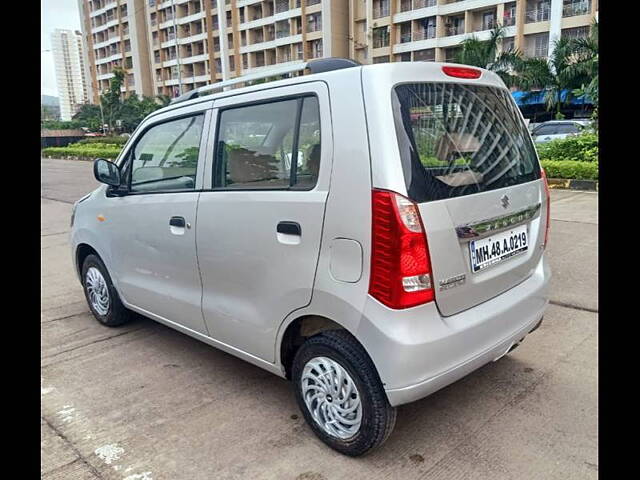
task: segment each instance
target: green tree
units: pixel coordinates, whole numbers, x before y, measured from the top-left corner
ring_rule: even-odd
[[[583,68],[578,66],[578,60],[575,41],[567,38],[562,38],[554,42],[554,48],[552,56],[548,59],[540,58],[523,58],[515,64],[514,85],[527,93],[523,97],[524,102],[528,99],[542,91],[544,102],[548,111],[556,110],[555,118],[564,118],[560,110],[565,104],[569,104],[575,96],[575,91],[582,85],[591,81],[590,74]]]
[[[102,105],[105,122],[108,126],[109,131],[111,132],[116,121],[116,120],[120,119],[122,104],[121,95],[121,90],[124,80],[125,71],[121,67],[117,67],[112,70],[114,77],[110,80],[110,85],[106,92],[101,95],[100,100]]]
[[[580,72],[590,79],[587,83],[582,83],[580,87],[574,90],[574,95],[579,96],[584,96],[590,99],[594,107],[594,111],[592,117],[594,121],[594,128],[597,129],[599,81],[599,61],[598,22],[594,20],[591,27],[589,36],[586,38],[580,38],[572,41],[572,46],[574,62],[574,69]]]
[[[98,105],[88,104],[83,104],[78,111],[73,117],[73,120],[92,131],[98,131],[100,128],[102,122],[101,117],[100,107]]]
[[[474,36],[469,37],[463,40],[460,48],[456,53],[454,58],[456,63],[466,64],[486,69],[494,72],[502,78],[506,85],[510,87],[514,85],[513,69],[522,59],[521,53],[515,49],[511,49],[498,53],[499,47],[504,37],[505,31],[503,25],[497,24],[491,31],[489,39],[483,41]]]

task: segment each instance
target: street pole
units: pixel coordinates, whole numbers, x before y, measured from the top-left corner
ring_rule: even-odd
[[[171,0],[171,4],[173,15],[173,26],[175,38],[174,37],[176,52],[176,57],[178,73],[178,79],[179,95],[182,95],[183,92],[182,87],[182,80],[180,60],[180,53],[179,48],[177,27],[176,18],[176,11],[175,7],[174,0]]]
[[[101,128],[103,135],[104,133],[104,125],[105,125],[103,109],[102,104],[102,93],[99,98],[99,104],[101,116],[101,123],[102,121]]]
[[[217,6],[219,26],[220,36],[220,42],[221,62],[223,82],[229,79],[229,71],[228,48],[228,42],[226,8],[226,4],[225,0],[217,0]]]

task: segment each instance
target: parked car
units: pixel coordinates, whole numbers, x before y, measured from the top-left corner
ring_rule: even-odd
[[[587,120],[558,120],[554,121],[548,121],[540,124],[532,130],[532,137],[536,143],[543,143],[558,139],[562,139],[580,134],[582,132],[590,125],[591,121]]]
[[[312,74],[218,92],[181,101],[150,114],[136,130],[115,162],[96,160],[93,173],[103,185],[74,205],[71,238],[73,260],[93,316],[105,326],[121,326],[137,312],[292,381],[298,405],[312,430],[329,446],[347,455],[358,456],[385,442],[395,425],[397,406],[423,398],[511,351],[541,323],[548,300],[549,267],[545,258],[549,223],[549,191],[523,118],[499,76],[487,70],[430,62],[402,62],[361,66],[346,60],[324,59],[307,63]]]

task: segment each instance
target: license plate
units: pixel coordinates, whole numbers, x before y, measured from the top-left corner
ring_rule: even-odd
[[[508,231],[502,232],[481,240],[475,241],[471,241],[469,244],[472,272],[477,272],[515,256],[524,252],[528,249],[528,241],[527,226],[523,225]]]

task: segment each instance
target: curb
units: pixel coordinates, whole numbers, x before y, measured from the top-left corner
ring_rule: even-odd
[[[58,156],[54,157],[50,156],[42,156],[42,158],[58,160],[69,160],[78,161],[91,162],[95,161],[95,158],[89,157],[66,156]]]
[[[548,180],[549,188],[554,189],[569,189],[573,190],[594,191],[598,191],[598,186],[599,182],[594,180],[587,180],[565,179],[559,179],[549,178]]]

